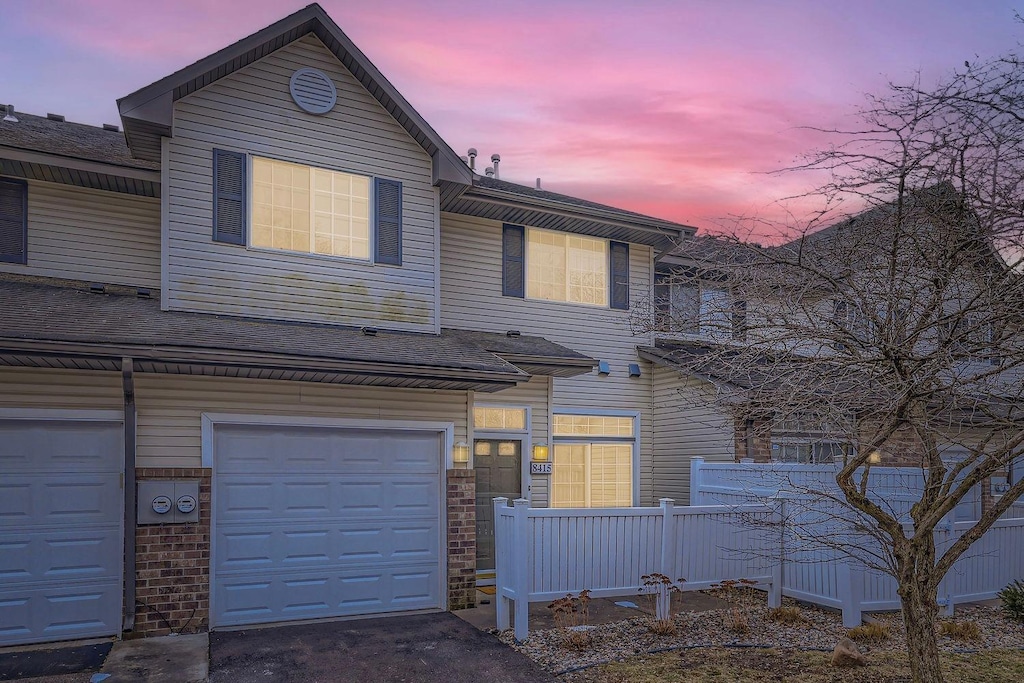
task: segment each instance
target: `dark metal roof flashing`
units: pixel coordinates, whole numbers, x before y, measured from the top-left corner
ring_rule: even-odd
[[[409,133],[433,159],[433,183],[445,181],[468,186],[472,181],[472,173],[454,152],[343,32],[319,5],[314,3],[255,33],[117,101],[128,144],[134,156],[154,161],[160,161],[160,138],[173,136],[173,102],[231,73],[244,67],[309,34],[314,34]]]

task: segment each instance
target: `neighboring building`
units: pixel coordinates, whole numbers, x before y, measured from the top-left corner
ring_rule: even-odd
[[[657,494],[688,501],[690,459],[770,463],[825,464],[846,462],[875,425],[866,406],[899,395],[880,376],[889,352],[907,354],[907,367],[944,368],[946,383],[954,386],[947,397],[936,388],[934,427],[941,456],[952,463],[967,458],[987,427],[1013,429],[1012,418],[1000,419],[998,406],[1015,405],[1020,401],[1019,317],[1011,310],[988,311],[985,297],[975,295],[996,285],[1014,287],[1015,275],[979,231],[976,218],[948,182],[911,193],[898,204],[883,204],[787,244],[768,248],[717,238],[698,237],[657,261],[651,324],[656,344],[638,348],[641,357],[654,363]],[[870,452],[872,464],[921,466],[922,443],[904,427],[888,438],[889,448]],[[944,300],[920,303],[917,296],[936,273],[934,263],[950,264],[946,279],[934,288]],[[787,266],[800,260],[805,270]],[[981,420],[990,407],[992,420]]]
[[[117,634],[127,629],[144,635],[290,620],[472,605],[477,574],[494,568],[489,512],[493,496],[527,496],[535,506],[651,505],[658,496],[654,366],[635,347],[653,345],[654,335],[633,336],[629,308],[651,294],[655,257],[694,232],[686,226],[474,174],[317,5],[313,5],[118,101],[124,132],[11,111],[0,123],[0,486],[4,580],[0,588],[0,645]],[[550,473],[530,474],[533,456],[551,465]]]

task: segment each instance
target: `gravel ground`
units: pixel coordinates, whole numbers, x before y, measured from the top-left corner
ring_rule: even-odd
[[[563,674],[582,667],[664,650],[711,646],[762,647],[832,650],[838,639],[848,634],[839,613],[801,605],[801,612],[808,622],[800,625],[785,625],[768,619],[768,609],[761,598],[757,604],[746,604],[738,609],[747,617],[748,629],[746,633],[738,633],[725,626],[731,615],[730,609],[678,614],[673,618],[677,630],[675,635],[661,636],[650,633],[648,618],[639,618],[584,628],[593,641],[584,649],[572,649],[565,645],[566,632],[558,629],[532,632],[524,642],[517,644],[510,630],[499,635],[502,641],[538,662],[542,667],[556,674]],[[992,648],[1024,648],[1024,625],[1005,618],[997,606],[970,606],[957,609],[953,621],[974,621],[981,629],[981,641],[962,641],[940,636],[940,648],[959,652]],[[896,613],[875,615],[873,619],[890,626],[891,638],[881,643],[866,644],[867,648],[878,650],[903,650],[905,646],[901,616]],[[787,599],[787,606],[796,605]]]

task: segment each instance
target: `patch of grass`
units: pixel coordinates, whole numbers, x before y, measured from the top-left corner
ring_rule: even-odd
[[[850,629],[846,635],[853,640],[862,643],[879,643],[887,641],[891,636],[890,627],[886,625],[875,622],[871,622]]]
[[[782,607],[773,608],[768,611],[768,620],[787,625],[810,625],[811,622],[805,617],[801,609],[795,606],[780,606]]]
[[[982,635],[979,625],[973,621],[964,621],[960,622],[949,620],[941,620],[938,625],[939,634],[959,641],[971,642],[981,640]]]
[[[868,654],[868,667],[854,670],[836,670],[829,666],[830,653],[777,650],[714,648],[701,648],[641,657],[589,669],[565,676],[566,683],[745,683],[751,681],[785,681],[789,683],[864,683],[904,683],[909,680],[909,668],[904,654],[875,652]],[[989,650],[982,653],[967,655],[943,655],[942,660],[946,683],[988,683],[992,681],[1024,680],[1024,652],[1013,650]]]

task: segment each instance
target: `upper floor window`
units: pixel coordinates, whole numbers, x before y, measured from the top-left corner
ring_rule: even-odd
[[[366,177],[253,156],[252,161],[253,182],[251,246],[370,260],[370,179]]]
[[[656,330],[664,332],[699,335],[715,339],[744,338],[746,323],[744,302],[734,300],[729,290],[721,283],[705,281],[679,273],[656,273],[654,288]]]
[[[629,244],[573,234],[532,228],[511,224],[504,224],[502,230],[502,296],[583,304],[627,311],[630,305],[629,265],[630,259]]]
[[[395,266],[402,266],[402,183],[392,179],[366,176],[248,155],[243,152],[213,149],[212,237],[215,242],[300,253],[343,257]]]
[[[14,179],[0,179],[0,262],[27,264],[27,185],[24,180]]]
[[[530,228],[527,232],[527,281],[526,296],[530,298],[604,306],[608,306],[608,242],[602,239]]]

